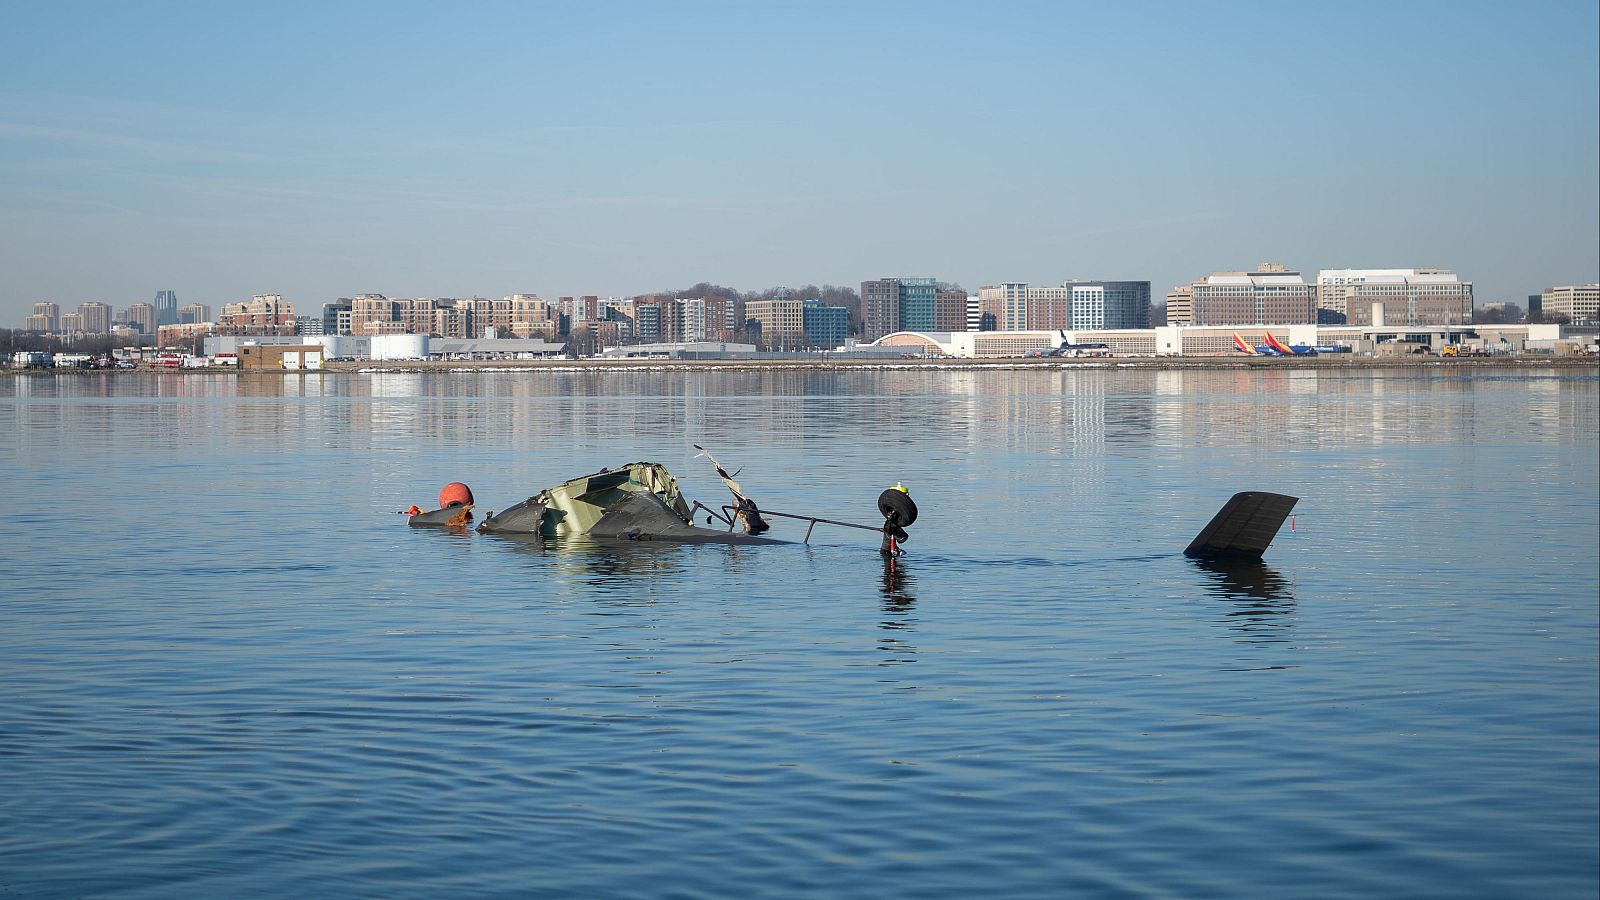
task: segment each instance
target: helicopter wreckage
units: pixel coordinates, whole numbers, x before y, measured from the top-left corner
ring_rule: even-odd
[[[881,554],[891,558],[902,556],[908,528],[917,521],[918,509],[903,484],[884,490],[876,500],[883,523],[872,525],[760,508],[735,479],[739,472],[729,473],[698,443],[693,447],[706,457],[732,495],[732,501],[715,509],[685,498],[675,476],[659,463],[635,462],[564,481],[496,513],[492,511],[476,525],[477,532],[552,537],[582,536],[601,541],[616,541],[754,545],[791,543],[765,536],[770,528],[767,518],[784,518],[808,523],[802,542],[807,543],[818,524],[879,533]],[[1270,492],[1247,491],[1234,494],[1185,549],[1184,556],[1210,563],[1258,563],[1299,499]],[[466,530],[473,521],[474,499],[467,485],[454,481],[441,491],[438,510],[424,511],[415,506],[405,511],[410,525]],[[704,527],[695,523],[699,513],[706,514]]]
[[[804,543],[818,524],[857,529],[881,534],[880,552],[898,557],[908,536],[906,529],[917,519],[917,507],[906,488],[899,484],[880,493],[877,506],[884,523],[870,525],[760,508],[734,479],[702,446],[694,447],[709,460],[734,499],[716,509],[685,498],[675,476],[659,463],[635,462],[569,480],[543,490],[510,507],[488,515],[476,525],[477,532],[562,537],[584,536],[601,541],[653,541],[679,543],[752,544],[790,543],[764,536],[771,529],[767,517],[793,519],[808,523]],[[467,486],[456,481],[440,492],[440,508],[424,512],[415,506],[406,511],[410,525],[466,529],[473,520],[473,497]],[[696,514],[706,513],[706,526],[696,525]]]

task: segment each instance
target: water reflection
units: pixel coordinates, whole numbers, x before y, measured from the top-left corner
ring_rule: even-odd
[[[974,896],[1005,883],[1011,894],[1281,893],[1289,883],[1319,894],[1441,895],[1473,883],[1521,894],[1593,895],[1593,798],[1595,710],[1594,541],[1600,530],[1600,377],[1570,378],[1551,392],[1487,372],[1466,392],[1435,376],[1317,371],[1314,380],[1221,373],[1106,370],[1100,380],[1055,374],[851,372],[811,377],[539,374],[412,376],[0,378],[0,461],[10,500],[0,547],[5,775],[5,884],[15,896],[242,894],[276,883],[284,894],[329,893],[328,846],[341,847],[339,887],[354,895],[514,893],[529,883],[569,896],[815,894]],[[643,457],[671,463],[691,496],[728,497],[689,443],[713,445],[772,506],[868,516],[887,479],[907,475],[924,510],[910,557],[888,563],[859,535],[817,533],[815,547],[624,547],[411,529],[395,511],[459,479],[496,508],[573,475]],[[1281,534],[1267,566],[1194,568],[1174,555],[1223,488],[1241,481],[1306,497],[1299,531]],[[1516,602],[1462,602],[1496,579],[1523,585]],[[1315,676],[1252,671],[1316,658]],[[1398,672],[1404,689],[1374,695],[1374,678]],[[1487,827],[1505,852],[1478,853]],[[1299,852],[1249,855],[1288,840]],[[1139,829],[1154,809],[1164,831]],[[151,517],[153,501],[183,513]]]
[[[881,591],[884,601],[884,609],[886,613],[895,614],[909,613],[915,606],[916,598],[912,590],[915,584],[915,578],[908,570],[902,560],[891,557],[885,559]]]
[[[653,585],[652,579],[679,575],[684,572],[683,547],[659,542],[603,542],[580,537],[566,538],[535,535],[495,533],[475,536],[476,540],[487,541],[506,546],[513,551],[539,557],[541,576],[591,588],[610,595],[628,594],[629,598],[641,602],[652,602],[656,598],[641,587]]]
[[[1196,561],[1195,565],[1207,576],[1206,590],[1209,594],[1229,602],[1231,606],[1221,613],[1221,622],[1238,642],[1247,644],[1278,643],[1290,640],[1295,604],[1292,582],[1270,566],[1259,562],[1250,563],[1210,561]]]
[[[879,625],[886,633],[879,636],[878,649],[888,654],[879,665],[888,665],[915,662],[916,648],[903,637],[915,631],[915,578],[901,560],[891,557],[885,559],[880,592],[883,599],[883,619]]]

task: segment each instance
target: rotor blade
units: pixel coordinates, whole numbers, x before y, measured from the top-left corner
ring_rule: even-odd
[[[721,479],[734,495],[738,499],[742,500],[746,499],[739,484],[733,480],[732,476],[719,464],[711,453],[702,446],[697,444],[691,444],[694,448],[700,451],[700,455],[705,456],[712,465]]]

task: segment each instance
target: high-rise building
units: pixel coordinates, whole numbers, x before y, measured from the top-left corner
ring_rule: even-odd
[[[1193,325],[1193,283],[1174,287],[1166,294],[1166,324],[1172,326]]]
[[[1071,291],[1070,327],[1076,329],[1142,329],[1150,327],[1150,281],[1073,281],[1061,285]]]
[[[141,302],[129,306],[127,310],[127,318],[129,325],[137,328],[142,334],[154,336],[156,332],[156,307],[150,303]]]
[[[1252,272],[1217,272],[1191,283],[1191,321],[1186,324],[1199,325],[1271,324],[1306,324],[1315,322],[1315,287],[1306,282],[1299,272],[1289,271],[1281,264],[1265,263]]]
[[[179,307],[177,324],[197,324],[211,321],[211,307],[206,304],[193,303]]]
[[[284,301],[280,294],[253,295],[251,301],[223,305],[217,322],[219,328],[242,333],[275,334],[292,334],[295,322],[295,316],[292,303]]]
[[[1462,281],[1449,269],[1429,268],[1403,269],[1341,269],[1320,271],[1317,280],[1317,307],[1343,317],[1349,325],[1372,325],[1378,317],[1374,312],[1374,305],[1383,307],[1381,317],[1386,325],[1445,325],[1471,323],[1473,303],[1472,283]]]
[[[1540,307],[1542,315],[1546,317],[1556,315],[1566,316],[1572,323],[1589,323],[1600,322],[1600,284],[1550,287],[1542,291]]]
[[[927,277],[902,277],[862,281],[861,286],[865,339],[872,342],[883,336],[900,330],[917,331],[936,331],[938,286],[936,278]]]
[[[178,306],[175,292],[170,290],[163,290],[156,293],[153,303],[156,313],[158,325],[178,324]]]
[[[915,277],[911,278],[900,278],[900,330],[927,332],[935,330],[937,283],[936,279],[929,277]]]
[[[633,316],[629,313],[633,308],[631,303],[611,297],[604,310],[604,320],[599,323],[595,331],[597,340],[609,347],[633,340],[635,333]]]
[[[1103,328],[1148,328],[1150,287],[1149,281],[1094,281],[1080,280],[1064,282],[1058,287],[1033,287],[1027,283],[1013,282],[979,288],[980,314],[994,317],[993,331],[1032,331]]]
[[[60,330],[64,333],[77,333],[84,332],[83,321],[82,314],[75,312],[61,314]]]
[[[1030,319],[1030,288],[1027,282],[1011,282],[984,286],[979,289],[980,307],[984,314],[994,319],[994,330],[1003,331],[1028,330]],[[1039,289],[1032,299],[1045,308],[1051,299],[1063,299],[1062,297],[1050,298],[1047,289]],[[1064,322],[1067,310],[1063,303],[1061,314]]]
[[[679,301],[683,304],[684,339],[689,342],[694,342],[707,340],[706,304],[703,298],[692,298]]]
[[[992,317],[985,319],[979,295],[968,295],[966,303],[966,312],[965,331],[974,331],[995,330],[995,322]]]
[[[667,295],[645,295],[632,298],[636,335],[642,342],[676,342],[682,339],[684,323],[681,307],[674,298]]]
[[[1527,311],[1530,316],[1536,317],[1535,314],[1542,313],[1542,294],[1532,294],[1527,297],[1528,302]]]
[[[802,314],[805,339],[809,346],[825,349],[832,349],[843,345],[849,333],[849,311],[847,307],[825,305],[819,300],[804,300]],[[965,294],[961,292],[964,301]]]
[[[381,294],[361,294],[351,299],[351,320],[350,333],[359,336],[405,333],[397,301],[393,301]],[[224,307],[225,318],[229,307]]]
[[[322,308],[323,330],[324,335],[333,335],[348,334],[349,315],[352,301],[348,298],[340,298],[334,301],[324,304]],[[341,322],[340,317],[340,312],[344,313],[345,330],[340,329]]]
[[[600,320],[600,298],[596,295],[585,295],[578,297],[564,296],[558,298],[556,308],[568,324],[569,329],[577,325],[590,323]]]
[[[502,301],[491,301],[491,312],[497,327],[503,316],[510,332],[521,337],[540,335],[552,340],[557,339],[563,332],[560,314],[556,306],[533,294],[516,294]],[[483,334],[486,327],[481,323],[475,323],[476,334]]]
[[[388,298],[380,293],[359,293],[350,299],[350,334],[355,335],[370,335],[384,325],[395,321],[395,304]],[[221,307],[226,311],[227,307]]]
[[[950,332],[966,330],[967,310],[967,295],[965,290],[943,289],[936,291],[935,298],[933,331]]]
[[[1010,306],[1014,308],[1014,300],[1018,294],[1018,287],[1025,291],[1028,286],[1016,281],[1016,285],[987,285],[978,289],[978,316],[981,323],[976,331],[1001,331],[1000,324],[1006,321],[1006,307]]]
[[[56,331],[60,324],[60,309],[58,304],[46,301],[35,303],[33,309],[33,314],[26,318],[25,330],[33,331]]]
[[[794,349],[804,343],[806,337],[804,325],[804,301],[797,299],[769,299],[765,300],[747,300],[745,304],[745,316],[760,326],[762,344],[770,348]]]
[[[681,299],[683,325],[683,340],[688,341],[731,341],[735,332],[743,323],[738,321],[734,303],[731,298],[719,296]]]
[[[860,290],[863,312],[865,341],[875,341],[884,336],[901,330],[900,307],[900,279],[887,278],[861,282]]]
[[[113,322],[113,310],[111,306],[102,302],[91,301],[79,304],[78,311],[82,319],[83,329],[86,333],[101,334],[110,333]]]

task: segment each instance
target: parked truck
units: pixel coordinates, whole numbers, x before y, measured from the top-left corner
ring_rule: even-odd
[[[11,362],[13,367],[23,369],[50,368],[54,363],[52,353],[39,351],[18,351],[13,353]]]

